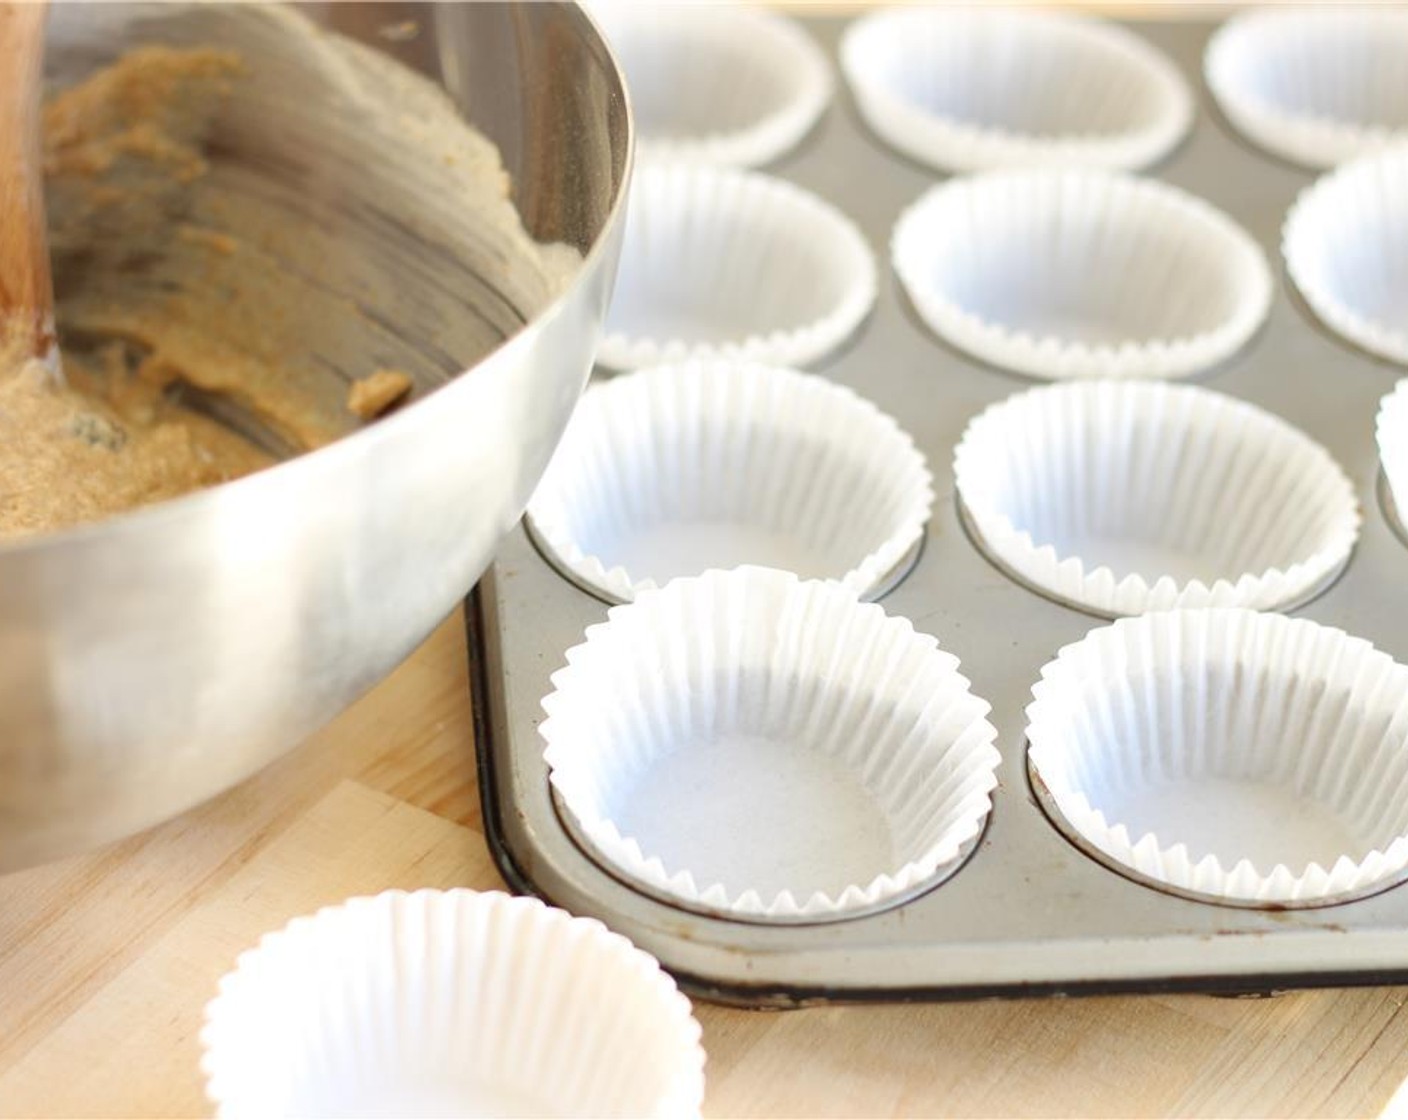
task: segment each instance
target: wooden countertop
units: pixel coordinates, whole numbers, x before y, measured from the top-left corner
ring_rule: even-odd
[[[206,1116],[196,1041],[203,1006],[238,952],[290,918],[344,898],[394,887],[502,887],[482,839],[475,781],[462,623],[456,613],[392,676],[337,721],[256,778],[173,822],[105,850],[0,880],[0,1114],[8,1116]],[[1377,1115],[1387,1110],[1408,1112],[1408,1089],[1391,1102],[1408,1075],[1408,1019],[1404,988],[1304,993],[1256,1001],[1182,996],[749,1012],[699,1005],[708,1056],[707,1115]]]

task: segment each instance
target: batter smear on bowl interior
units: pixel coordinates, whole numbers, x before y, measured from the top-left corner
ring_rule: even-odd
[[[199,334],[180,322],[179,309],[131,308],[114,299],[97,306],[72,307],[60,300],[59,313],[64,360],[63,378],[25,355],[24,338],[6,338],[0,357],[0,531],[9,535],[60,528],[234,478],[272,463],[270,455],[217,422],[180,405],[166,390],[180,381],[216,386],[225,356],[200,351]],[[158,232],[151,228],[161,196],[182,190],[205,172],[199,140],[213,109],[241,68],[237,57],[212,50],[180,51],[152,48],[136,52],[48,102],[44,112],[44,159],[55,258],[82,258],[88,232],[116,232],[131,217],[133,244]],[[206,251],[233,254],[240,248],[232,238],[211,236]]]
[[[360,307],[318,271],[330,271],[295,222],[264,205],[255,177],[212,182],[212,140],[218,140],[217,117],[251,72],[239,54],[215,49],[144,45],[49,98],[43,116],[46,199],[63,375],[26,358],[25,338],[0,337],[0,539],[61,529],[234,479],[336,439],[402,401],[414,386],[409,376],[367,357],[365,371],[352,370],[340,391],[327,375],[328,356],[311,353],[303,324],[358,316]],[[536,253],[507,201],[508,182],[494,148],[454,114],[448,102],[427,121],[476,154],[462,181],[491,196],[473,200],[486,221]],[[326,59],[340,49],[335,36],[321,37],[286,18],[289,33],[309,36],[311,58]],[[382,73],[348,50],[345,69]]]

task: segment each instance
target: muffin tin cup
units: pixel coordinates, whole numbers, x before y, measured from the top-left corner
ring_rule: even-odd
[[[1178,144],[1192,124],[1192,96],[1175,66],[1136,35],[1100,21],[1048,12],[919,7],[878,12],[856,21],[843,37],[840,62],[864,120],[877,135],[907,156],[944,171],[972,171],[1012,167],[1053,166],[1138,170],[1158,160]]]
[[[1250,141],[1274,155],[1310,168],[1329,168],[1391,143],[1408,140],[1408,76],[1402,61],[1408,54],[1408,12],[1346,5],[1337,9],[1314,8],[1245,13],[1228,21],[1211,38],[1204,59],[1205,81],[1225,117]]]
[[[540,731],[558,808],[587,852],[611,873],[646,893],[703,914],[764,923],[815,923],[872,913],[928,889],[958,870],[985,826],[1000,760],[986,702],[972,695],[955,658],[905,620],[859,601],[842,587],[763,568],[742,568],[674,581],[608,613],[567,656],[568,666],[554,674]]]
[[[1335,904],[1382,891],[1404,880],[1408,855],[1408,669],[1362,640],[1308,620],[1241,610],[1159,612],[1114,623],[1065,648],[1044,668],[1027,711],[1028,761],[1034,787],[1061,828],[1118,871],[1172,893],[1231,905],[1282,909]]]
[[[704,1053],[689,1002],[655,960],[597,922],[498,892],[422,890],[358,898],[293,921],[241,955],[209,1006],[201,1037],[207,1094],[223,1117],[338,1115],[622,1116],[698,1117],[702,1106]]]
[[[613,379],[587,392],[527,510],[528,525],[541,549],[565,575],[610,602],[626,602],[674,577],[749,564],[789,570],[805,578],[834,579],[862,598],[878,595],[919,541],[933,501],[932,476],[912,441],[892,419],[845,387],[815,376],[780,368],[716,361],[648,369]]]
[[[1070,383],[1033,389],[993,405],[969,424],[954,454],[955,487],[971,532],[981,549],[1014,578],[1058,600],[1099,615],[1114,616],[1175,608],[1220,607],[1290,609],[1329,585],[1348,561],[1358,535],[1360,515],[1352,483],[1327,451],[1300,431],[1255,406],[1194,385],[1106,381]]]
[[[1351,163],[1325,176],[1302,192],[1286,218],[1281,246],[1289,274],[1311,309],[1328,327],[1352,343],[1377,356],[1408,366],[1408,143]]]
[[[1402,511],[1408,510],[1408,377],[1397,383],[1393,391],[1383,398],[1376,419],[1376,439],[1382,468],[1397,518],[1401,523]],[[1403,536],[1401,525],[1395,528]]]
[[[941,337],[959,349],[996,366],[1037,378],[1174,378],[1203,371],[1234,355],[1259,329],[1269,310],[1274,285],[1264,255],[1254,241],[1227,216],[1196,196],[1158,182],[1102,172],[1039,170],[992,173],[953,180],[932,188],[902,214],[893,232],[891,251],[894,267],[921,318]]]
[[[833,352],[856,330],[874,303],[877,287],[875,260],[864,238],[848,217],[813,194],[787,182],[757,173],[682,163],[650,163],[638,168],[633,183],[619,274],[597,361],[613,369],[630,369],[685,360],[715,358],[790,366],[809,365]]]
[[[629,80],[639,135],[637,150],[642,160],[677,160],[725,166],[751,167],[771,162],[794,148],[816,123],[831,99],[834,84],[826,58],[808,35],[787,18],[764,10],[734,5],[599,3],[593,7]]]

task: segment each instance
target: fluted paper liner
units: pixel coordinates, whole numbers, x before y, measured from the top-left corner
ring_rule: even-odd
[[[549,717],[541,726],[553,787],[588,851],[617,875],[677,905],[717,915],[766,922],[823,921],[876,910],[923,890],[957,867],[984,828],[999,759],[987,703],[972,694],[955,658],[905,620],[858,601],[842,587],[761,568],[742,568],[674,581],[610,612],[567,657],[543,706]]]
[[[1401,522],[1408,524],[1408,378],[1398,382],[1394,390],[1382,399],[1376,421],[1376,436],[1380,459]]]
[[[1408,140],[1408,13],[1399,8],[1344,5],[1245,13],[1230,20],[1211,38],[1204,60],[1205,81],[1223,113],[1238,131],[1266,151],[1304,166],[1327,169],[1391,143]]]
[[[985,9],[900,8],[874,13],[853,23],[841,41],[841,64],[863,118],[874,132],[905,155],[942,170],[971,171],[1008,167],[1054,166],[1138,170],[1165,156],[1185,135],[1192,121],[1192,95],[1175,65],[1137,35],[1108,23],[1069,14],[1002,9],[994,4]]]
[[[803,578],[836,579],[862,598],[883,590],[890,574],[918,541],[933,503],[932,478],[922,455],[894,421],[846,387],[797,371],[739,363],[697,362],[645,370],[613,379],[587,392],[527,510],[530,527],[539,544],[560,568],[610,601],[623,602],[676,576],[748,564],[791,570]]]
[[[1241,610],[1164,612],[1116,622],[1065,648],[1044,668],[1028,711],[1029,764],[1068,827],[1111,861],[1176,892],[1244,905],[1310,905],[1373,892],[1397,882],[1408,865],[1408,670],[1365,641],[1311,621]]]
[[[702,1105],[704,1052],[689,1002],[655,960],[597,922],[498,892],[421,890],[358,898],[295,920],[242,955],[208,1006],[202,1038],[208,1095],[223,1117],[334,1116],[698,1116]]]
[[[1288,272],[1316,315],[1334,331],[1367,351],[1400,364],[1408,364],[1408,148],[1408,144],[1347,164],[1304,190],[1286,218],[1282,246]]]
[[[809,35],[788,18],[759,8],[739,6],[620,3],[598,3],[593,7],[627,76],[636,118],[639,156],[643,159],[671,159],[748,168],[773,161],[792,149],[812,128],[832,97],[833,81],[825,56]]]
[[[918,312],[934,331],[958,348],[995,365],[1034,377],[1057,379],[1087,377],[1166,378],[1194,374],[1228,358],[1248,341],[1268,313],[1273,287],[1265,256],[1252,239],[1225,214],[1193,195],[1158,182],[1092,171],[1035,170],[991,173],[953,180],[933,188],[902,214],[891,239],[893,264]]]
[[[1357,539],[1360,517],[1352,483],[1327,451],[1299,430],[1255,406],[1195,385],[1101,381],[1039,387],[998,402],[971,421],[955,452],[955,485],[975,536],[988,555],[1022,581],[1074,606],[1110,616],[1191,607],[1287,608],[1314,595],[1343,568]]]
[[[792,366],[814,363],[840,346],[864,319],[876,297],[875,259],[857,227],[836,208],[797,186],[759,173],[679,163],[649,163],[637,169],[632,186],[620,270],[597,360],[608,367],[626,369],[691,359],[720,358]]]

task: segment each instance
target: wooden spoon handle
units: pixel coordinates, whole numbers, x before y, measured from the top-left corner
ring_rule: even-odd
[[[19,2],[0,3],[0,331],[0,342],[24,346],[27,353],[57,365],[52,286],[45,225],[41,136],[41,102],[45,3]]]

